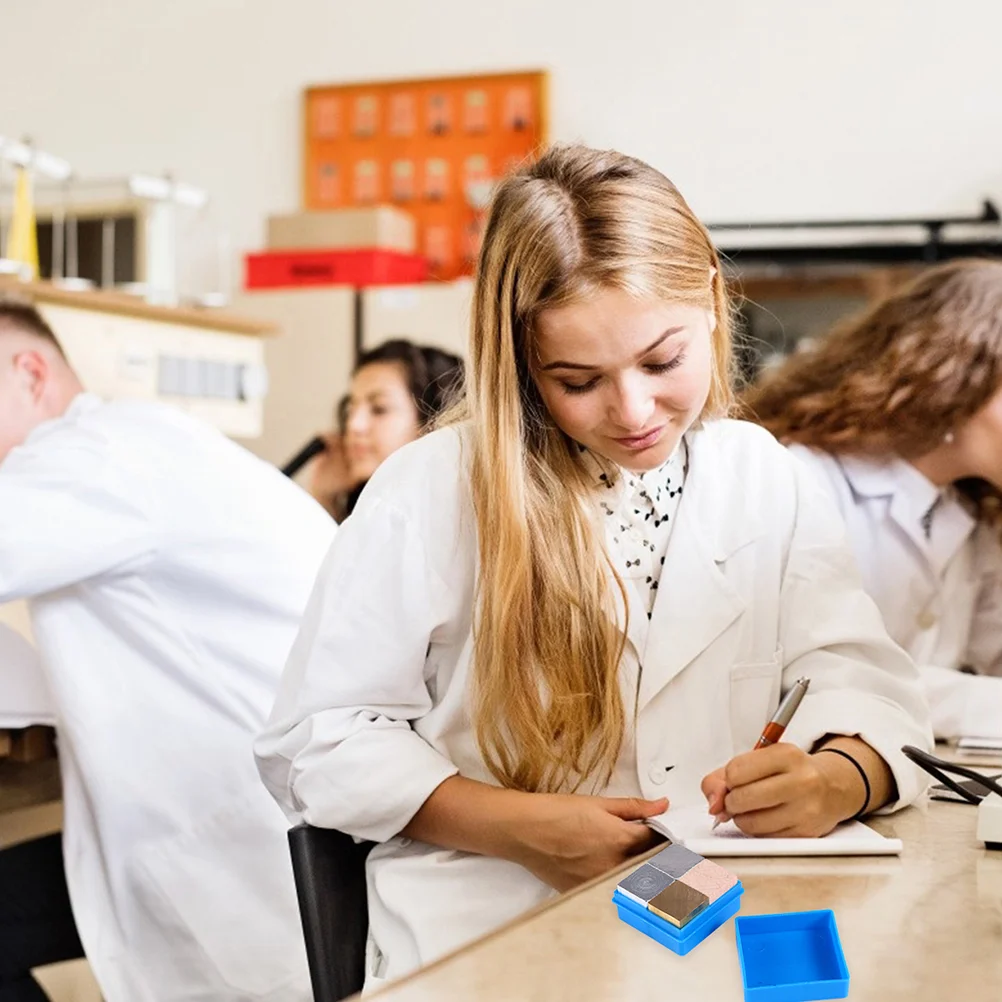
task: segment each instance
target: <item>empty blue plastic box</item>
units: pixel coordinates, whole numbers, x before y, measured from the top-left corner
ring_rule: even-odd
[[[830,909],[780,914],[741,916],[735,922],[737,948],[740,960],[746,1002],[810,1002],[848,997],[849,974],[839,937],[834,914]]]
[[[685,955],[738,911],[744,886],[739,882],[680,929],[616,889],[612,899],[616,905],[620,919],[679,955]]]

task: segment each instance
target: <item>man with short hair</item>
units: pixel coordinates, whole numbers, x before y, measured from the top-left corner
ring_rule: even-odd
[[[43,318],[27,303],[0,300],[0,602],[28,598],[38,647],[55,706],[65,806],[64,836],[0,851],[0,1002],[44,1000],[28,969],[81,952],[76,928],[107,1002],[177,1002],[196,999],[300,1002],[311,996],[282,814],[258,780],[251,745],[267,718],[285,659],[335,527],[323,509],[290,481],[216,431],[167,406],[137,401],[104,402],[86,393]]]

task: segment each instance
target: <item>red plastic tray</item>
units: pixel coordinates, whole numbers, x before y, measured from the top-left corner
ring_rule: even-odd
[[[421,256],[380,249],[358,249],[354,250],[323,250],[277,251],[245,255],[245,289],[255,289],[325,285],[344,285],[363,286],[405,284],[426,281],[428,273],[428,261]]]

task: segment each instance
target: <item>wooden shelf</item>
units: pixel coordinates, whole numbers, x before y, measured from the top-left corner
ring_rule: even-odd
[[[14,293],[35,302],[56,304],[80,309],[135,317],[141,319],[247,336],[262,337],[276,336],[279,332],[277,326],[225,311],[192,307],[175,307],[151,304],[141,299],[119,292],[96,289],[90,290],[70,290],[46,281],[25,282],[13,277],[0,277],[0,293]]]

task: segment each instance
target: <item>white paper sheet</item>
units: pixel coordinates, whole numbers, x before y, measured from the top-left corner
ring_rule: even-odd
[[[860,822],[845,822],[828,835],[820,838],[757,838],[743,834],[732,821],[712,830],[713,817],[701,806],[671,808],[666,813],[649,819],[647,823],[673,841],[682,844],[698,854],[709,857],[742,856],[897,855],[903,848],[900,840],[887,838]]]

